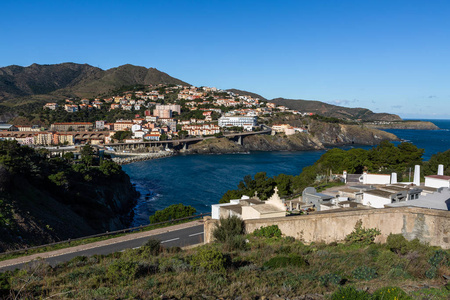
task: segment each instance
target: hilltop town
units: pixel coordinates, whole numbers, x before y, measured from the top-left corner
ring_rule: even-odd
[[[260,125],[269,123],[269,117],[278,114],[304,116],[312,116],[312,113],[297,111],[246,95],[241,95],[211,87],[200,87],[160,84],[155,86],[149,85],[143,89],[123,92],[110,97],[89,99],[66,99],[62,101],[46,103],[39,112],[13,119],[13,124],[1,124],[0,137],[4,139],[16,139],[20,144],[45,146],[60,145],[92,144],[97,145],[108,144],[116,142],[131,143],[150,141],[174,140],[188,137],[211,136],[220,137],[224,132],[261,131]],[[272,131],[289,135],[307,131],[306,126],[296,127],[287,124],[272,124]],[[104,116],[104,119],[96,119],[91,122],[85,120],[99,115]],[[71,119],[77,119],[80,121],[63,122]],[[122,117],[112,120],[115,115]],[[94,135],[88,132],[99,132]],[[34,120],[37,124],[32,124]]]

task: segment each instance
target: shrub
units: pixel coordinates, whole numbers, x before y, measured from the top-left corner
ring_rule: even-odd
[[[374,292],[371,299],[376,300],[407,300],[411,299],[403,290],[397,287],[386,287],[378,289]]]
[[[195,214],[196,213],[196,209],[191,206],[186,206],[180,203],[178,204],[174,204],[162,210],[158,211],[155,212],[155,214],[149,217],[150,221],[151,224],[155,223],[167,221],[174,220],[191,216]]]
[[[226,243],[227,246],[229,250],[245,250],[247,247],[247,241],[244,235],[237,235],[237,236],[231,237]]]
[[[377,273],[375,269],[370,267],[364,266],[363,266],[356,268],[352,273],[352,274],[355,279],[366,280],[371,280],[377,277]]]
[[[319,281],[322,285],[326,287],[330,285],[330,284],[339,285],[342,279],[339,275],[330,273],[329,273],[319,277]]]
[[[145,253],[151,255],[155,255],[155,256],[159,255],[162,251],[163,249],[159,240],[151,239],[147,241],[141,249],[143,253]]]
[[[107,272],[107,277],[115,281],[129,281],[135,279],[138,272],[139,268],[138,264],[136,262],[126,261],[122,259],[115,259],[109,266]]]
[[[190,263],[192,267],[199,269],[223,272],[225,271],[226,258],[224,256],[220,251],[214,248],[210,247],[203,247],[198,249],[196,253],[192,257]]]
[[[387,238],[386,245],[391,251],[400,254],[405,255],[408,251],[408,242],[405,237],[401,234],[390,234]]]
[[[223,243],[225,243],[229,250],[241,249],[245,249],[246,245],[245,237],[243,237],[244,229],[244,224],[242,220],[236,216],[231,217],[226,219],[220,219],[220,225],[217,225],[216,229],[212,232],[215,239]]]
[[[291,266],[294,267],[303,267],[308,265],[308,264],[305,259],[301,256],[292,254],[293,255],[285,256],[277,256],[272,258],[266,262],[264,263],[264,267],[267,268],[282,268]]]
[[[11,288],[10,283],[10,279],[8,273],[0,273],[0,296],[4,296],[8,294],[9,294]]]
[[[345,239],[346,242],[367,245],[374,243],[375,237],[381,234],[380,230],[373,228],[365,229],[367,228],[362,227],[362,221],[358,220],[354,228],[354,231],[347,235]]]
[[[332,294],[331,299],[334,300],[350,299],[353,300],[365,300],[370,299],[370,295],[367,292],[358,290],[356,289],[352,286],[345,286],[347,287],[342,287],[340,288]]]
[[[282,234],[280,229],[279,229],[278,225],[269,225],[271,226],[262,227],[258,229],[257,229],[253,232],[254,236],[260,237],[271,238],[280,238]]]
[[[215,239],[221,242],[225,242],[229,240],[233,237],[237,235],[242,235],[244,232],[244,225],[243,220],[236,216],[233,216],[229,218],[221,218],[220,221],[220,225],[216,225],[216,229],[213,231],[213,235]]]
[[[171,258],[173,259],[168,259],[160,261],[159,267],[159,271],[164,273],[165,272],[176,272],[189,271],[191,268],[191,266],[182,260],[175,258]]]
[[[430,265],[434,267],[438,267],[445,258],[446,260],[446,253],[442,250],[438,250],[433,253],[433,254],[429,259],[428,261]]]
[[[413,241],[409,241],[401,234],[391,234],[387,237],[386,246],[393,252],[399,254],[404,255],[409,252],[413,251],[417,251],[422,252],[427,248],[425,245],[421,244],[419,240],[417,239],[411,240]]]

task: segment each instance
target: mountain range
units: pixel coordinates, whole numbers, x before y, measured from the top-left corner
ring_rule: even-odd
[[[141,85],[173,84],[190,85],[154,68],[147,68],[128,64],[106,70],[86,64],[63,63],[61,64],[45,65],[33,64],[27,67],[23,67],[15,65],[0,68],[0,109],[3,113],[7,111],[11,112],[11,108],[30,107],[37,107],[46,102],[72,97],[90,98],[109,93],[120,88]],[[278,105],[283,105],[291,109],[319,114],[324,116],[348,119],[360,119],[366,121],[378,120],[391,121],[402,120],[399,116],[386,113],[376,113],[364,108],[350,108],[333,105],[318,101],[306,100],[298,100],[279,98],[269,100],[255,93],[230,88],[229,91],[242,95],[247,95],[270,101]]]

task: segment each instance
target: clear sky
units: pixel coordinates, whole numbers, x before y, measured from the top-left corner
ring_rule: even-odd
[[[251,91],[270,99],[277,97],[316,100],[351,107],[365,107],[377,112],[389,112],[398,114],[404,118],[450,118],[450,1],[343,0],[251,1],[216,0],[198,1],[112,1],[46,1],[4,0],[0,7],[0,66],[40,64],[53,64],[65,62],[85,63],[105,69],[128,63],[148,67],[154,67],[175,77],[197,86],[213,86],[224,89],[235,88]]]

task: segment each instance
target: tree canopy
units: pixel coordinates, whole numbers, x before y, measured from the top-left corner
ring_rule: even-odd
[[[161,222],[178,219],[191,216],[197,212],[196,209],[191,206],[186,206],[180,203],[181,204],[174,204],[162,210],[158,211],[155,212],[155,214],[149,217],[150,221],[151,224]]]
[[[421,158],[425,150],[417,148],[414,144],[404,142],[396,146],[392,143],[386,141],[371,149],[367,150],[357,148],[346,150],[335,148],[328,151],[324,154],[311,166],[305,167],[299,175],[295,176],[283,174],[278,175],[272,178],[267,177],[266,173],[262,172],[255,174],[254,179],[249,175],[245,176],[243,180],[238,185],[237,190],[230,190],[225,193],[219,203],[224,203],[228,202],[232,199],[239,199],[242,195],[253,196],[257,191],[260,199],[265,200],[272,195],[274,187],[277,186],[281,196],[285,196],[300,193],[308,186],[321,186],[323,183],[321,178],[327,178],[330,173],[337,174],[342,174],[345,169],[350,174],[361,174],[365,171],[373,173],[385,173],[397,172],[399,182],[405,176],[410,168],[417,164],[425,165],[424,170],[430,174],[435,174],[437,169],[437,164],[444,164],[449,175],[450,173],[450,150],[432,157],[429,162],[423,163]]]

